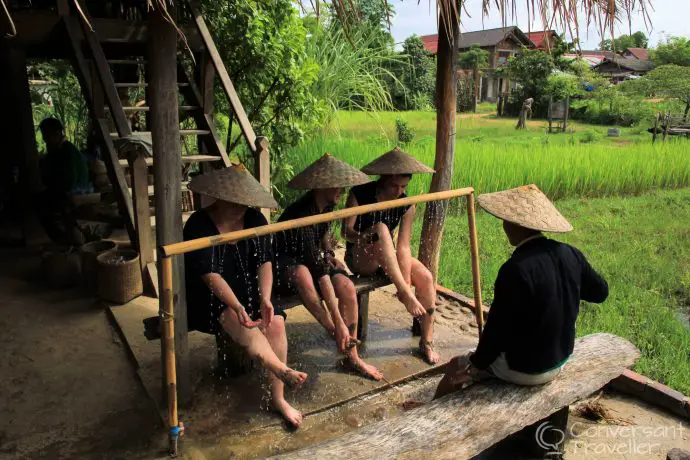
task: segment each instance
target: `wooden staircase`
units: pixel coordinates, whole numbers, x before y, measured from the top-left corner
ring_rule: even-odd
[[[156,224],[152,202],[156,192],[154,184],[149,180],[156,158],[155,145],[152,157],[141,154],[128,158],[120,158],[113,141],[133,136],[151,137],[151,131],[133,131],[131,120],[133,114],[145,119],[151,108],[145,103],[132,104],[128,96],[129,90],[142,88],[145,92],[149,85],[146,79],[147,50],[145,46],[128,46],[126,54],[106,52],[109,47],[99,41],[97,35],[73,7],[62,9],[61,16],[70,47],[72,63],[93,121],[96,134],[104,148],[102,157],[109,175],[116,206],[113,210],[123,225],[132,244],[140,253],[142,272],[157,295],[157,276],[155,272],[154,235],[152,231]],[[178,89],[180,102],[181,124],[189,125],[192,121],[195,126],[181,126],[179,132],[183,147],[180,163],[184,176],[179,191],[186,194],[189,170],[195,168],[202,172],[209,168],[228,167],[230,162],[224,146],[215,129],[212,113],[213,107],[213,76],[216,72],[228,97],[233,114],[250,149],[255,155],[255,176],[270,191],[270,177],[267,138],[256,137],[223,64],[203,18],[195,7],[183,0],[178,5],[185,8],[203,41],[205,59],[197,59],[192,74],[189,63],[178,62]],[[184,141],[190,137],[196,138],[195,150],[190,151],[188,142]],[[182,219],[184,223],[194,209],[183,209]],[[131,77],[125,81],[116,81],[117,74]],[[90,23],[90,19],[82,0],[80,6]],[[188,202],[200,202],[197,198]],[[127,174],[131,179],[128,185]]]

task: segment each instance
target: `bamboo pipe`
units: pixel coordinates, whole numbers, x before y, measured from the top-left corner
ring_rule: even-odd
[[[228,233],[165,245],[160,248],[163,255],[169,257],[217,245],[230,243],[249,238],[253,238],[292,229],[314,225],[355,216],[372,212],[385,210],[403,206],[432,201],[444,200],[462,196],[472,195],[475,190],[471,187],[425,194],[343,209],[331,212],[306,217]]]
[[[479,260],[475,215],[474,194],[472,191],[467,197],[467,210],[469,231],[472,269],[473,289],[476,319],[479,333],[481,334],[484,324],[483,319]]]
[[[177,442],[180,433],[177,408],[176,371],[174,331],[173,279],[172,257],[164,257],[161,259],[162,279],[162,294],[163,308],[161,312],[163,327],[162,341],[164,341],[165,357],[165,369],[168,403],[169,442],[171,454],[175,455],[177,450]]]

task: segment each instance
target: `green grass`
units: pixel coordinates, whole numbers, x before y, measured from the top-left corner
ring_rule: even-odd
[[[611,295],[602,305],[584,304],[578,322],[578,336],[598,332],[609,332],[627,338],[641,350],[642,356],[635,366],[637,371],[686,394],[690,394],[690,329],[679,317],[690,313],[690,190],[660,191],[632,198],[580,199],[563,200],[556,203],[559,209],[576,228],[573,232],[556,238],[580,248],[590,262],[608,281]],[[439,270],[439,282],[444,286],[471,296],[472,288],[466,216],[450,217],[445,226]],[[493,286],[499,267],[513,252],[502,231],[500,221],[481,211],[477,214],[483,299],[486,304],[491,302]],[[419,237],[422,219],[417,219],[415,242]]]
[[[545,134],[546,122],[539,120],[528,121],[529,129],[516,131],[514,119],[499,119],[487,114],[459,115],[452,187],[473,186],[480,194],[534,182],[553,199],[589,197],[636,195],[655,189],[670,189],[690,185],[689,143],[684,139],[652,145],[650,135],[642,128],[622,128],[622,137],[606,138],[606,127],[572,123],[572,133]],[[404,149],[428,165],[433,165],[435,152],[435,112],[378,113],[371,115],[359,112],[342,112],[328,132],[309,140],[290,152],[289,159],[295,171],[299,171],[327,151],[358,168],[395,146],[395,118],[405,119],[416,134],[415,140]],[[414,178],[409,188],[411,195],[428,191],[431,177],[426,174]],[[284,200],[295,198],[289,192]]]

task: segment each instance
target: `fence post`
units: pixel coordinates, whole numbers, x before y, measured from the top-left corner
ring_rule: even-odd
[[[482,301],[480,275],[479,257],[475,215],[474,192],[467,195],[467,208],[469,232],[472,270],[473,289],[476,320],[479,333],[481,334],[484,325],[482,309]]]
[[[658,111],[655,117],[655,121],[653,131],[653,143],[655,143],[657,136],[657,131],[661,115]]]
[[[255,144],[256,148],[255,157],[255,170],[254,174],[256,178],[265,189],[271,194],[270,171],[270,165],[269,142],[267,138],[262,136],[257,136]],[[263,209],[261,211],[270,223],[270,209]]]

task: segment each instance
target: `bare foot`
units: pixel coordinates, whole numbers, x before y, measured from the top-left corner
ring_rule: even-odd
[[[420,350],[424,356],[425,360],[428,364],[434,364],[438,363],[440,359],[440,355],[435,351],[433,341],[426,341],[422,339],[419,344]]]
[[[290,368],[286,368],[286,369],[276,374],[276,377],[283,381],[287,386],[292,387],[299,387],[307,380],[308,376],[306,373],[300,372]]]
[[[367,363],[358,356],[354,357],[350,356],[345,359],[345,365],[358,372],[364,376],[370,378],[374,380],[379,381],[383,379],[383,373],[377,368]]]
[[[284,418],[288,424],[295,428],[299,428],[301,426],[303,419],[303,414],[299,411],[289,405],[285,399],[273,400],[273,405],[274,409],[278,411]]]
[[[420,317],[425,315],[426,311],[422,305],[419,301],[414,295],[410,294],[403,293],[399,293],[399,297],[400,301],[404,304],[409,313],[414,317]]]

